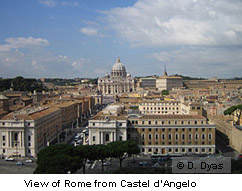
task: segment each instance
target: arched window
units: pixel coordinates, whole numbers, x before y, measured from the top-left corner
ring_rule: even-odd
[[[153,139],[152,138],[152,134],[149,134],[148,137],[149,140]]]
[[[208,136],[209,140],[212,140],[212,133],[209,133]]]
[[[205,133],[203,133],[202,136],[202,140],[206,139],[205,138]]]
[[[159,136],[156,132],[155,137],[155,139],[158,140]]]

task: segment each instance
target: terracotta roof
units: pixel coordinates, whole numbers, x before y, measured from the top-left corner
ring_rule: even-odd
[[[31,100],[33,98],[27,97],[21,97],[20,99],[24,101]]]
[[[76,104],[78,104],[74,101],[67,101],[69,102],[58,103],[50,105],[50,106],[57,107],[66,107]]]
[[[43,117],[52,113],[59,110],[59,108],[51,107],[47,108],[45,108],[42,110],[31,113],[24,113],[20,111],[20,113],[16,112],[12,112],[2,118],[1,120],[13,120],[14,118],[15,117],[20,120],[33,120]],[[24,111],[23,109],[22,111]]]

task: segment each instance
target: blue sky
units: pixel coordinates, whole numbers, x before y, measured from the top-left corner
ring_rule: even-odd
[[[148,0],[32,0],[0,0],[0,76],[5,78],[19,76],[39,78],[44,77],[60,77],[64,78],[87,77],[99,77],[104,76],[106,72],[110,72],[112,65],[116,62],[117,55],[121,57],[121,62],[126,66],[126,70],[133,76],[162,75],[165,63],[169,74],[179,74],[197,77],[218,77],[222,78],[241,77],[242,65],[242,2],[237,0]]]

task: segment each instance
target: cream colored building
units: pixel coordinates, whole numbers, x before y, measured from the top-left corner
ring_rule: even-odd
[[[201,154],[211,154],[215,153],[215,125],[208,124],[206,118],[200,115],[191,115],[179,114],[171,115],[167,114],[159,115],[148,115],[129,113],[128,115],[121,107],[116,105],[108,107],[90,120],[88,125],[89,131],[89,145],[100,144],[105,144],[119,140],[132,140],[136,141],[140,148],[141,153],[145,155],[178,155]]]
[[[111,75],[108,74],[104,77],[98,79],[98,90],[102,92],[103,95],[108,96],[112,95],[111,96],[127,92],[131,92],[135,91],[135,82],[134,78],[132,78],[130,74],[127,74],[125,66],[121,63],[119,58],[118,56],[117,62],[112,66]]]
[[[175,100],[158,100],[152,99],[154,100],[149,100],[143,99],[139,105],[139,110],[141,114],[148,115],[175,115],[179,114],[190,115],[203,115],[203,108],[200,104],[194,103],[183,102]]]
[[[142,154],[147,155],[176,155],[199,154],[211,154],[215,153],[215,125],[208,124],[206,118],[202,116],[198,115],[141,115],[143,116],[131,117],[129,118],[130,124],[127,137],[138,142]]]
[[[156,100],[144,100],[140,103],[139,108],[139,110],[141,114],[155,114],[159,115],[170,114],[181,114],[181,105],[180,101],[174,101]]]
[[[127,140],[127,126],[128,122],[127,120],[127,116],[126,116],[122,114],[123,108],[122,106],[113,105],[115,106],[110,105],[106,109],[99,113],[91,119],[90,119],[88,123],[89,135],[89,145],[102,144],[107,144],[114,141],[123,140]]]
[[[181,77],[177,76],[168,76],[166,71],[165,71],[163,76],[160,77],[156,79],[156,87],[159,91],[166,90],[170,91],[174,88],[179,89],[177,88],[182,88],[183,86],[183,79]]]
[[[61,126],[62,116],[60,108],[48,107],[39,107],[35,108],[23,109],[19,111],[13,112],[3,117],[0,121],[0,155],[9,156],[23,156],[21,157],[30,156],[36,156],[40,149],[46,146],[55,139],[57,138],[61,130]]]

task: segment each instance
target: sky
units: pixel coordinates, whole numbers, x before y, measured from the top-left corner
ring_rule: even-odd
[[[68,78],[101,77],[110,72],[118,56],[126,68],[127,72],[134,76],[163,75],[165,64],[168,75],[179,74],[187,76],[211,78],[215,77],[224,78],[242,77],[242,0],[127,0],[20,0],[0,0],[0,77],[9,78],[20,76],[28,78]]]

